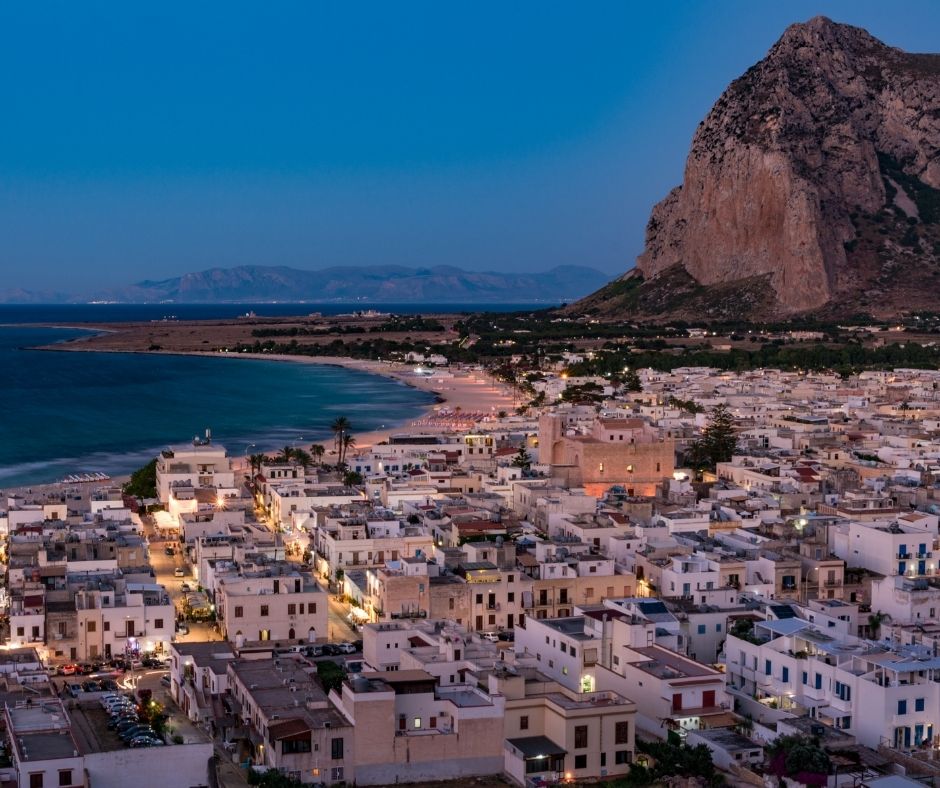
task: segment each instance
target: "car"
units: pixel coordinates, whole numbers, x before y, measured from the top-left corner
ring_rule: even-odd
[[[191,591],[192,591],[192,589],[188,583],[184,582],[180,585],[180,588],[181,592],[187,593]]]
[[[176,625],[176,631],[180,634],[184,635],[188,635],[190,630],[187,624],[181,622]]]
[[[362,651],[363,649],[363,641],[361,640],[352,641],[356,651]]]
[[[349,642],[346,642],[335,645],[338,650],[338,654],[351,654],[356,653],[356,649],[353,643]]]
[[[143,667],[153,669],[162,667],[163,663],[159,660],[151,656],[143,658],[142,663]]]
[[[141,747],[164,746],[164,742],[155,738],[147,736],[144,736],[133,739],[129,742],[129,746],[134,747]]]
[[[160,681],[161,684],[166,687],[171,687],[171,680],[169,675],[162,675]]]
[[[125,733],[148,727],[139,720],[124,720],[119,722],[115,725],[115,729],[122,738]]]
[[[122,714],[136,714],[137,708],[133,704],[127,703],[129,704],[117,704],[104,707],[110,716],[116,716]]]
[[[167,546],[164,551],[167,556],[173,556],[175,555],[175,551],[173,547],[171,546]]]
[[[498,640],[506,642],[514,642],[514,630],[505,630],[498,633]]]
[[[494,643],[498,642],[499,638],[497,632],[481,632],[480,634],[482,638],[490,642]]]
[[[140,722],[136,715],[132,717],[129,716],[110,719],[107,724],[107,728],[112,730],[119,729],[125,722],[127,727],[132,724],[137,724]]]
[[[323,651],[324,655],[333,656],[337,656],[342,653],[339,648],[338,644],[333,644],[329,643],[323,645]]]
[[[67,665],[60,666],[57,671],[58,674],[66,676],[75,675],[79,672],[79,666],[76,664],[65,664]]]
[[[318,657],[323,656],[324,652],[323,646],[319,645],[309,645],[306,650],[306,655],[309,657]]]
[[[88,681],[82,682],[82,689],[86,692],[93,693],[102,691],[101,684],[97,681],[90,680]]]
[[[157,735],[149,725],[142,723],[137,724],[123,729],[118,728],[118,735],[123,741],[128,742],[132,739],[147,735]]]
[[[174,577],[179,578],[185,577],[186,573],[182,567],[178,567],[174,569]]]

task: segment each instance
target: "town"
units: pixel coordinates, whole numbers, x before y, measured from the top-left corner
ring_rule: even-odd
[[[582,359],[569,354],[530,383],[533,402],[513,410],[435,419],[360,449],[346,420],[336,426],[334,445],[241,456],[203,437],[164,449],[152,464],[152,489],[146,497],[95,479],[5,494],[1,522],[5,568],[4,644],[0,653],[5,735],[0,781],[23,788],[126,785],[130,768],[138,785],[383,785],[483,778],[518,787],[562,783],[650,784],[671,774],[760,786],[768,775],[810,784],[917,785],[940,776],[940,629],[936,614],[940,604],[940,371],[865,371],[853,376],[763,369],[737,373],[708,368],[632,371],[629,383],[569,374]],[[482,372],[445,366],[419,370],[441,383]]]

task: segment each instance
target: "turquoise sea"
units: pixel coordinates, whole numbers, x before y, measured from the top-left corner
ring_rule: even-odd
[[[149,460],[164,446],[187,441],[211,428],[214,441],[225,445],[231,454],[276,449],[286,444],[302,446],[330,440],[329,424],[339,415],[349,417],[355,431],[365,431],[415,418],[433,401],[433,396],[389,379],[339,367],[259,360],[37,351],[28,347],[80,337],[82,331],[26,326],[0,327],[0,490],[15,486],[53,481],[75,472],[100,471],[115,475],[129,472]]]

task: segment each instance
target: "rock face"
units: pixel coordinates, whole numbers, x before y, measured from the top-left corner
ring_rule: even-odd
[[[818,18],[789,27],[767,56],[728,87],[695,132],[682,183],[654,208],[647,227],[645,248],[630,279],[642,278],[642,288],[655,287],[657,281],[681,268],[698,284],[700,301],[710,287],[762,281],[772,289],[771,300],[757,299],[761,312],[782,315],[818,309],[883,312],[905,307],[933,305],[940,286],[940,55],[913,55],[885,45],[861,29]],[[587,301],[597,309],[616,308],[616,285]]]

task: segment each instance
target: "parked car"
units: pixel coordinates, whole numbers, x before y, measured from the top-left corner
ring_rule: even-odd
[[[175,551],[173,547],[171,546],[167,546],[164,551],[167,556],[171,556],[175,555]]]
[[[182,567],[177,567],[174,571],[174,577],[181,578],[185,577],[186,573]]]
[[[498,640],[506,642],[514,642],[514,630],[505,630],[498,633]]]
[[[323,656],[324,652],[323,646],[319,645],[309,645],[306,650],[306,655],[309,657],[319,657]]]
[[[193,590],[192,589],[188,583],[184,582],[183,582],[180,587],[181,592],[188,593]]]
[[[499,639],[497,632],[481,632],[480,634],[482,638],[490,642],[496,643]]]
[[[188,635],[190,630],[187,624],[181,622],[176,625],[176,631],[180,634],[184,635]]]
[[[60,666],[57,671],[59,675],[69,676],[77,674],[79,671],[79,666],[76,664],[65,664],[67,665]]]
[[[164,686],[169,688],[171,685],[171,680],[169,674],[164,674],[166,675],[161,676],[160,683]]]
[[[323,655],[332,656],[336,656],[341,653],[339,649],[337,644],[331,644],[329,643],[322,646]]]
[[[143,667],[148,668],[159,668],[163,666],[163,664],[158,658],[152,657],[146,657],[141,660]]]
[[[156,738],[148,736],[144,736],[133,739],[129,742],[129,746],[134,747],[142,747],[163,746],[164,742]]]
[[[135,738],[147,735],[157,736],[155,732],[149,725],[143,723],[139,723],[135,725],[124,729],[118,729],[118,735],[124,742],[128,742]]]
[[[356,653],[356,648],[354,644],[350,642],[346,642],[337,644],[338,654],[349,654]]]

